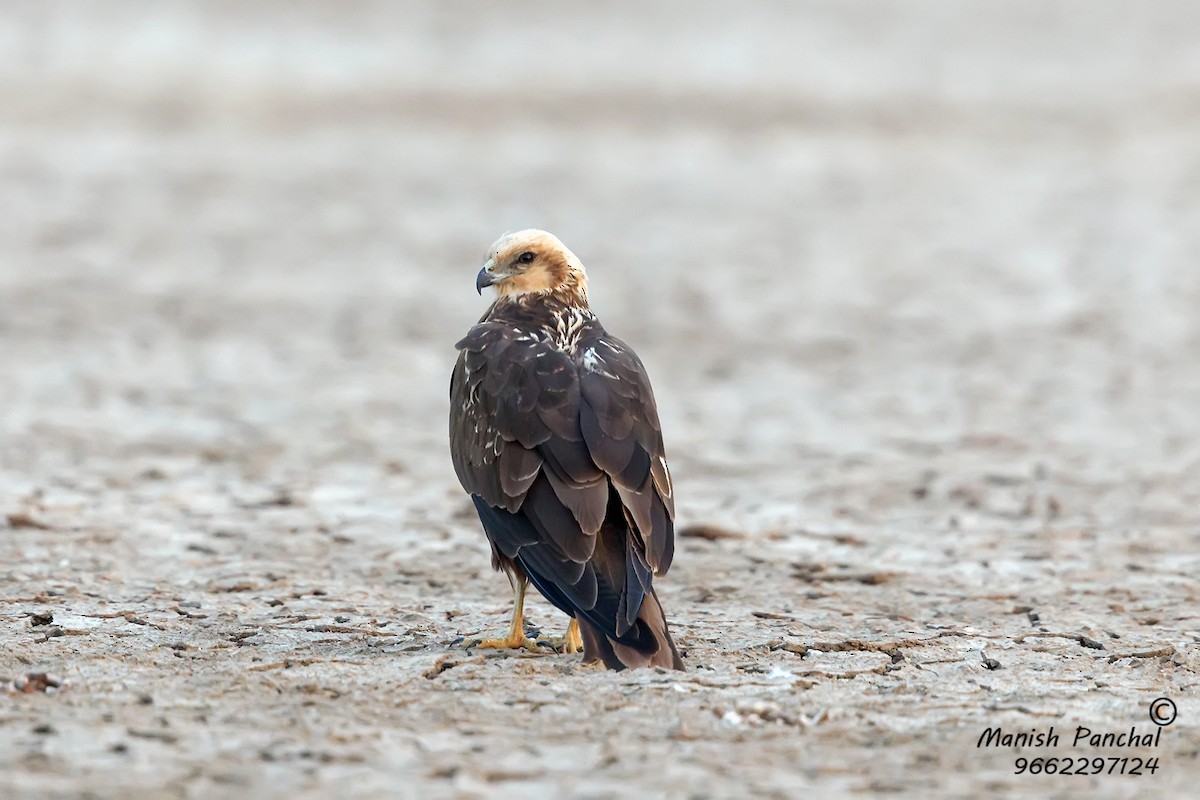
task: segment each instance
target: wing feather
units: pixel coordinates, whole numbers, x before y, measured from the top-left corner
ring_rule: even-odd
[[[594,461],[609,475],[639,534],[649,564],[655,573],[665,573],[669,568],[673,553],[674,504],[656,404],[645,368],[633,350],[615,337],[606,334],[592,345],[593,368],[581,376],[581,400],[580,421],[585,443]]]

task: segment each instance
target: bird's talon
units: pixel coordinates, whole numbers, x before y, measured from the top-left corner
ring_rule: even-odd
[[[461,640],[460,646],[466,649],[475,649],[522,650],[540,654],[545,653],[541,640],[535,640],[525,636],[518,636],[504,635],[493,638],[471,638]]]

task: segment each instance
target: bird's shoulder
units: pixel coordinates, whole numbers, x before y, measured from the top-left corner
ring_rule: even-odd
[[[571,305],[544,303],[524,303],[500,301],[491,306],[481,319],[455,344],[458,350],[479,353],[490,350],[492,354],[510,360],[530,357],[538,352],[557,351],[578,365],[584,357],[587,348],[606,341],[618,341],[608,333],[596,315],[589,308]],[[628,349],[625,344],[617,342],[621,348]]]

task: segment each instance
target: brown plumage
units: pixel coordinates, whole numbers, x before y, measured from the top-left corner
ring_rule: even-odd
[[[551,234],[533,230],[506,235],[492,246],[476,287],[495,286],[500,297],[457,345],[460,353],[451,381],[450,441],[455,473],[473,500],[493,551],[493,566],[508,573],[518,596],[508,637],[480,642],[478,646],[538,648],[522,632],[522,600],[526,580],[574,620],[563,643],[570,652],[582,642],[585,662],[600,661],[613,670],[644,666],[683,667],[652,585],[652,576],[667,572],[673,556],[673,494],[654,397],[643,364],[628,346],[606,331],[588,307],[586,274],[578,259]]]

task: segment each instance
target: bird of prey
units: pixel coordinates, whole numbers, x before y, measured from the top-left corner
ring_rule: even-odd
[[[473,646],[544,651],[524,634],[523,605],[527,582],[572,619],[558,649],[583,653],[584,663],[599,661],[613,670],[651,666],[684,668],[652,584],[653,576],[668,571],[674,551],[674,500],[655,401],[646,371],[633,349],[606,331],[588,305],[586,272],[579,259],[551,234],[537,229],[506,234],[493,244],[475,281],[478,292],[493,286],[499,296],[456,347],[460,352],[451,380],[450,439],[453,462],[460,483],[471,496],[492,549],[494,569],[505,571],[514,589],[514,608],[508,635],[472,642]]]

